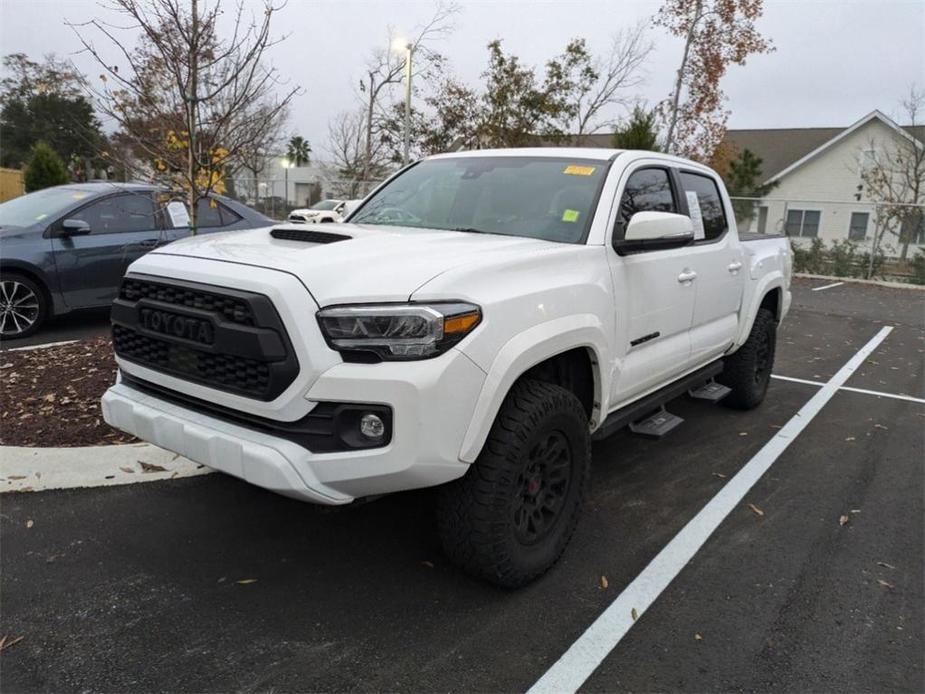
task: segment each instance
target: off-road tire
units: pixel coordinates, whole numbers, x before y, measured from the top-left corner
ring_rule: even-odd
[[[49,304],[44,287],[28,276],[14,271],[1,271],[0,276],[0,312],[6,312],[4,306],[7,301],[7,294],[14,294],[11,301],[15,305],[17,317],[14,321],[12,313],[0,317],[0,339],[6,340],[24,338],[32,335],[38,331],[49,316]],[[21,329],[27,322],[31,322],[25,329]]]
[[[556,563],[574,532],[589,487],[591,454],[588,421],[583,405],[574,394],[559,386],[535,380],[523,380],[515,384],[505,399],[480,456],[463,477],[439,489],[437,501],[438,531],[445,554],[466,572],[507,588],[518,587],[535,580]],[[559,478],[567,474],[565,488]]]
[[[748,339],[737,351],[724,360],[724,368],[717,380],[733,390],[722,401],[723,405],[737,409],[748,410],[759,405],[765,397],[770,380],[775,355],[776,337],[776,321],[774,315],[770,310],[762,308],[758,311]]]

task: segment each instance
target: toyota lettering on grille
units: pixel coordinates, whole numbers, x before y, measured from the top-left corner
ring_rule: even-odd
[[[179,315],[166,311],[148,308],[141,308],[139,314],[142,327],[150,331],[209,345],[214,343],[214,333],[210,323],[202,319]]]

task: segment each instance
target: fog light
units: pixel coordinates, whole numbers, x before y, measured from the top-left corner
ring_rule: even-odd
[[[385,433],[385,425],[382,419],[377,414],[367,413],[362,416],[360,420],[360,431],[362,435],[370,439],[380,439]]]

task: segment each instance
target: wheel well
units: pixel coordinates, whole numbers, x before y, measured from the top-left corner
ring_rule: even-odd
[[[770,310],[774,316],[776,321],[780,321],[781,295],[781,291],[778,287],[768,292],[763,298],[759,307]]]
[[[595,387],[592,358],[587,348],[575,348],[549,358],[537,364],[522,374],[518,380],[528,378],[558,385],[572,392],[580,401],[589,419],[591,419],[594,408]]]
[[[36,283],[36,284],[42,292],[46,301],[47,311],[46,315],[50,316],[55,313],[55,306],[49,288],[43,279],[36,273],[28,269],[13,265],[13,266],[3,265],[0,269],[0,274],[14,274],[26,277]]]

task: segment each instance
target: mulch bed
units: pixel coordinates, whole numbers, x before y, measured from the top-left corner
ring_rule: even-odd
[[[0,352],[0,445],[51,447],[68,447],[127,443],[135,441],[134,437],[111,428],[102,419],[100,399],[104,392],[115,380],[116,367],[110,341],[101,337],[83,340],[73,344],[32,350]]]

